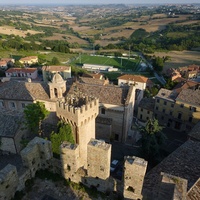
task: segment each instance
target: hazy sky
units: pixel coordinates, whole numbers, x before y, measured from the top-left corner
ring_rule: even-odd
[[[200,1],[198,0],[0,0],[0,4],[116,4],[114,3],[119,4],[119,3],[126,4],[148,4],[150,3],[161,4],[180,3],[178,4],[185,3],[200,3]]]

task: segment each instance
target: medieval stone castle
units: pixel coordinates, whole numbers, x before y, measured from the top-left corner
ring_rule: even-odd
[[[64,178],[77,183],[82,183],[89,187],[94,187],[98,190],[105,193],[114,191],[119,193],[126,199],[136,199],[138,200],[143,198],[142,192],[143,188],[143,183],[147,167],[147,163],[144,159],[132,156],[126,156],[124,159],[124,164],[122,180],[118,180],[110,176],[111,152],[111,145],[102,140],[95,139],[95,119],[99,113],[99,98],[77,91],[72,95],[65,97],[66,85],[62,78],[59,74],[55,74],[51,83],[49,83],[50,99],[45,104],[49,110],[56,113],[57,117],[65,121],[71,125],[74,134],[75,144],[64,142],[60,145],[61,153],[61,164],[52,157],[51,142],[37,137],[32,140],[20,153],[23,163],[23,167],[18,171],[15,166],[9,164],[0,171],[0,199],[5,200],[10,199],[14,196],[15,192],[23,190],[25,186],[25,181],[35,176],[36,171],[40,169],[47,169],[54,172],[62,174]],[[178,177],[163,173],[161,173],[159,181],[159,189],[154,193],[153,198],[147,195],[145,198],[153,199],[185,199],[187,191],[187,180]],[[165,190],[169,186],[173,188],[167,192],[169,194],[167,198]],[[131,110],[133,106],[127,106]],[[133,95],[127,92],[131,97]]]

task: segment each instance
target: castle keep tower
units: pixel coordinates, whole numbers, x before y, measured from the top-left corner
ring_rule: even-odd
[[[142,199],[142,195],[141,195],[143,184],[144,177],[146,172],[147,165],[147,161],[144,160],[144,159],[133,156],[133,157],[128,156],[128,157],[125,158],[124,169],[124,199]]]
[[[58,101],[56,105],[57,112],[57,116],[71,125],[72,127],[73,132],[75,141],[79,146],[80,166],[85,166],[83,167],[87,168],[87,145],[89,142],[91,138],[95,138],[95,119],[98,114],[98,107],[99,103],[98,99],[95,98],[90,96],[86,96],[82,94],[79,93],[65,99],[65,101]]]

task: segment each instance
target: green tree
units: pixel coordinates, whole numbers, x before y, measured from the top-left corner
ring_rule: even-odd
[[[43,120],[49,115],[49,111],[47,110],[46,109],[44,103],[40,102],[35,102],[37,103],[30,104],[26,106],[24,110],[25,118],[26,122],[25,122],[27,127],[29,128],[31,132],[37,134],[41,135],[41,124],[42,120]]]
[[[58,130],[57,129],[58,133],[52,132],[50,136],[50,138],[52,145],[52,150],[54,154],[55,157],[59,157],[60,153],[60,146],[63,141],[67,141],[71,143],[72,144],[74,144],[75,143],[71,127],[70,125],[62,121],[60,121],[57,126]]]
[[[153,63],[154,69],[158,72],[162,72],[164,65],[164,59],[160,57],[155,57],[157,58],[153,59]]]
[[[51,64],[54,65],[59,65],[60,63],[57,57],[53,57],[51,61]]]
[[[161,155],[161,147],[164,143],[166,139],[166,137],[162,132],[162,128],[163,127],[159,126],[158,120],[154,119],[149,119],[145,127],[141,128],[141,132],[142,136],[141,140],[142,148],[142,153],[145,159],[146,159],[150,162],[156,162],[160,159]]]
[[[24,65],[18,61],[15,61],[14,66],[16,68],[24,68]]]

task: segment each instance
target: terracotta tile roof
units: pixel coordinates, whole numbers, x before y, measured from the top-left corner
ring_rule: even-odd
[[[146,109],[150,111],[154,111],[155,99],[151,98],[143,98],[140,102],[138,106],[139,107]]]
[[[129,81],[129,80],[132,81],[144,83],[147,83],[148,78],[143,76],[137,75],[131,75],[125,74],[127,75],[123,75],[117,78],[120,79],[121,79]]]
[[[186,89],[182,90],[179,94],[176,99],[177,100],[190,103],[190,104],[194,104],[198,106],[200,106],[200,90],[198,89],[195,90],[191,89]]]
[[[143,187],[144,189],[144,193],[150,195],[154,192],[158,190],[158,188],[156,188],[156,185],[159,181],[160,173],[163,172],[176,176],[183,178],[188,180],[188,189],[192,187],[198,179],[200,176],[200,143],[196,141],[193,141],[189,140],[186,142],[171,154],[167,157],[160,163],[146,174]]]
[[[30,101],[37,100],[49,100],[49,89],[48,85],[44,83],[28,82],[13,81],[9,81],[0,85],[0,99],[20,100]]]
[[[187,194],[187,198],[185,199],[190,200],[199,200],[200,198],[200,177],[188,192]]]
[[[5,112],[0,112],[0,137],[14,137],[22,122],[22,120],[23,116],[18,113],[11,111],[13,112],[7,112],[3,111]]]
[[[6,70],[6,73],[11,73],[15,72],[20,73],[18,72],[27,73],[33,73],[38,70],[36,69],[38,68],[8,68],[10,69]]]
[[[192,89],[198,87],[199,84],[200,86],[200,83],[188,80],[185,80],[180,82],[173,88],[179,93],[184,89]]]
[[[27,56],[29,57],[25,57],[20,59],[21,61],[25,61],[33,59],[37,59],[39,57],[35,56]]]
[[[13,58],[1,58],[1,61],[5,61],[8,62],[14,60]]]
[[[0,60],[0,66],[7,66],[7,62],[2,60]]]
[[[92,78],[80,77],[80,82],[90,84],[105,85],[105,80],[98,79]]]
[[[200,120],[193,128],[188,135],[190,138],[191,139],[196,141],[196,140],[200,142]]]
[[[99,98],[99,102],[104,103],[118,105],[123,105],[128,97],[129,87],[121,87],[110,85],[106,85],[106,86],[80,83],[74,83],[71,87],[68,94],[71,95],[78,92],[81,92],[89,96],[93,96]]]
[[[172,81],[177,82],[187,81],[186,80],[186,79],[181,77],[178,77]]]
[[[102,79],[103,78],[103,74],[99,73],[89,73],[85,74],[85,73],[81,76],[84,77],[85,77],[97,79]]]
[[[162,88],[161,88],[158,93],[155,97],[156,97],[168,100],[173,101],[175,100],[178,94],[177,93],[174,89],[174,91]]]
[[[67,70],[68,71],[72,68],[69,66],[43,66],[42,69],[43,71],[47,71],[56,72],[54,71],[59,72],[66,71]]]

